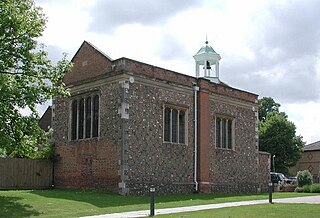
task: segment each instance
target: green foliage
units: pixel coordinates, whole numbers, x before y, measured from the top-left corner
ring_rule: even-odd
[[[307,193],[311,193],[311,185],[305,185],[302,187],[303,191],[303,192]]]
[[[294,124],[286,119],[283,115],[271,113],[267,117],[266,122],[260,122],[259,138],[260,150],[268,152],[275,156],[275,168],[277,172],[287,173],[288,169],[286,168],[294,166],[301,156],[303,149],[304,143],[301,136],[296,136],[296,128]]]
[[[311,187],[311,192],[314,193],[320,193],[320,184],[312,184]]]
[[[267,114],[272,112],[275,113],[279,113],[279,110],[280,104],[275,102],[271,97],[265,97],[263,98],[258,100],[259,104],[259,120],[261,121],[265,121],[267,117]]]
[[[305,185],[301,187],[297,187],[295,190],[295,192],[313,193],[320,193],[320,184],[312,184],[310,185]]]
[[[54,159],[54,154],[51,139],[52,131],[46,132],[40,128],[39,129],[38,122],[30,116],[25,116],[18,120],[20,125],[18,129],[13,129],[17,126],[11,126],[12,130],[10,131],[15,133],[14,140],[11,141],[10,146],[2,146],[2,156],[7,157],[14,158],[12,157],[20,158],[43,159]]]
[[[259,112],[261,114],[261,118],[259,124],[259,147],[261,151],[265,151],[270,153],[271,155],[275,155],[274,161],[276,172],[288,173],[288,167],[295,166],[296,162],[300,159],[303,151],[304,144],[302,136],[296,136],[296,127],[293,122],[292,122],[287,119],[287,115],[283,112],[279,112],[280,104],[276,103],[272,98],[269,97],[259,100],[260,105]],[[273,170],[273,161],[271,161],[272,167]]]
[[[307,170],[303,170],[305,171],[299,171],[297,174],[297,178],[298,186],[301,187],[305,186],[306,185],[311,185],[312,183],[312,177],[311,173]]]
[[[2,154],[12,157],[32,157],[37,149],[37,143],[43,141],[47,134],[42,131],[38,125],[39,116],[36,110],[36,105],[45,103],[48,100],[55,96],[68,94],[64,84],[61,81],[65,73],[71,69],[71,63],[66,60],[66,56],[54,66],[49,59],[44,49],[44,45],[37,42],[36,39],[41,36],[45,27],[46,19],[40,8],[35,6],[33,0],[26,0],[22,1],[14,0],[2,0],[0,3],[0,98],[1,105],[0,110],[0,146]],[[31,110],[31,115],[27,117],[21,115],[20,108],[27,108]]]

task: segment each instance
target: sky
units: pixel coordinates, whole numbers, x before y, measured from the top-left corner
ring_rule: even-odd
[[[114,59],[125,57],[185,74],[195,76],[195,63],[193,57],[204,44],[207,36],[209,43],[222,58],[220,62],[220,80],[233,87],[258,94],[260,98],[265,97],[271,97],[281,104],[280,110],[286,112],[290,121],[294,122],[297,128],[297,134],[302,136],[305,142],[310,143],[320,140],[320,85],[320,15],[319,11],[320,1],[316,0],[199,0],[35,0],[36,4],[42,8],[48,19],[47,27],[39,41],[45,44],[50,57],[54,62],[62,58],[62,53],[66,52],[70,60],[81,45],[84,40],[89,41],[110,57]],[[45,105],[38,109],[44,111]]]

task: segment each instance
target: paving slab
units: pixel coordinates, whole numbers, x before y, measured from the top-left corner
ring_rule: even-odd
[[[278,203],[297,203],[314,204],[320,204],[320,195],[316,196],[311,196],[301,197],[289,198],[277,199],[273,199],[273,202]]]

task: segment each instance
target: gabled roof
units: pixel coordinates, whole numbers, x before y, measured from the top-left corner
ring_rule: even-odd
[[[320,150],[320,141],[318,141],[307,145],[304,147],[304,151],[311,151]]]
[[[75,54],[72,59],[71,61],[72,63],[74,59],[77,55],[79,51],[80,51],[84,44],[88,44],[89,45],[102,55],[111,61],[113,60],[107,55],[91,43],[85,40],[84,41]]]

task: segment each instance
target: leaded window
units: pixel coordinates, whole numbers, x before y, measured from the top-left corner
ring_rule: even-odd
[[[164,109],[164,141],[167,142],[185,144],[185,140],[186,118],[186,109],[177,108],[173,106],[165,106]]]
[[[83,97],[79,97],[73,100],[71,106],[71,129],[70,133],[71,137],[71,140],[75,140],[87,138],[91,138],[98,137],[99,125],[99,95],[91,95]]]
[[[91,104],[91,97],[89,97],[91,96],[87,97],[86,102],[85,114],[86,120],[86,129],[85,134],[86,132],[85,136],[86,138],[90,138],[91,136],[91,120],[92,114],[91,107],[92,109]]]
[[[99,97],[97,94],[95,97],[94,95],[93,108],[93,127],[92,136],[94,137],[98,137],[99,123]]]
[[[234,120],[233,118],[223,117],[218,117],[217,115],[216,120],[216,126],[215,124],[216,130],[216,146],[217,148],[226,149],[233,149],[234,147]]]
[[[73,140],[77,139],[77,113],[78,115],[77,110],[77,100],[73,100],[72,104],[71,115],[71,140]]]
[[[83,139],[84,125],[84,99],[80,99],[79,104],[79,119],[78,134],[78,139]]]

